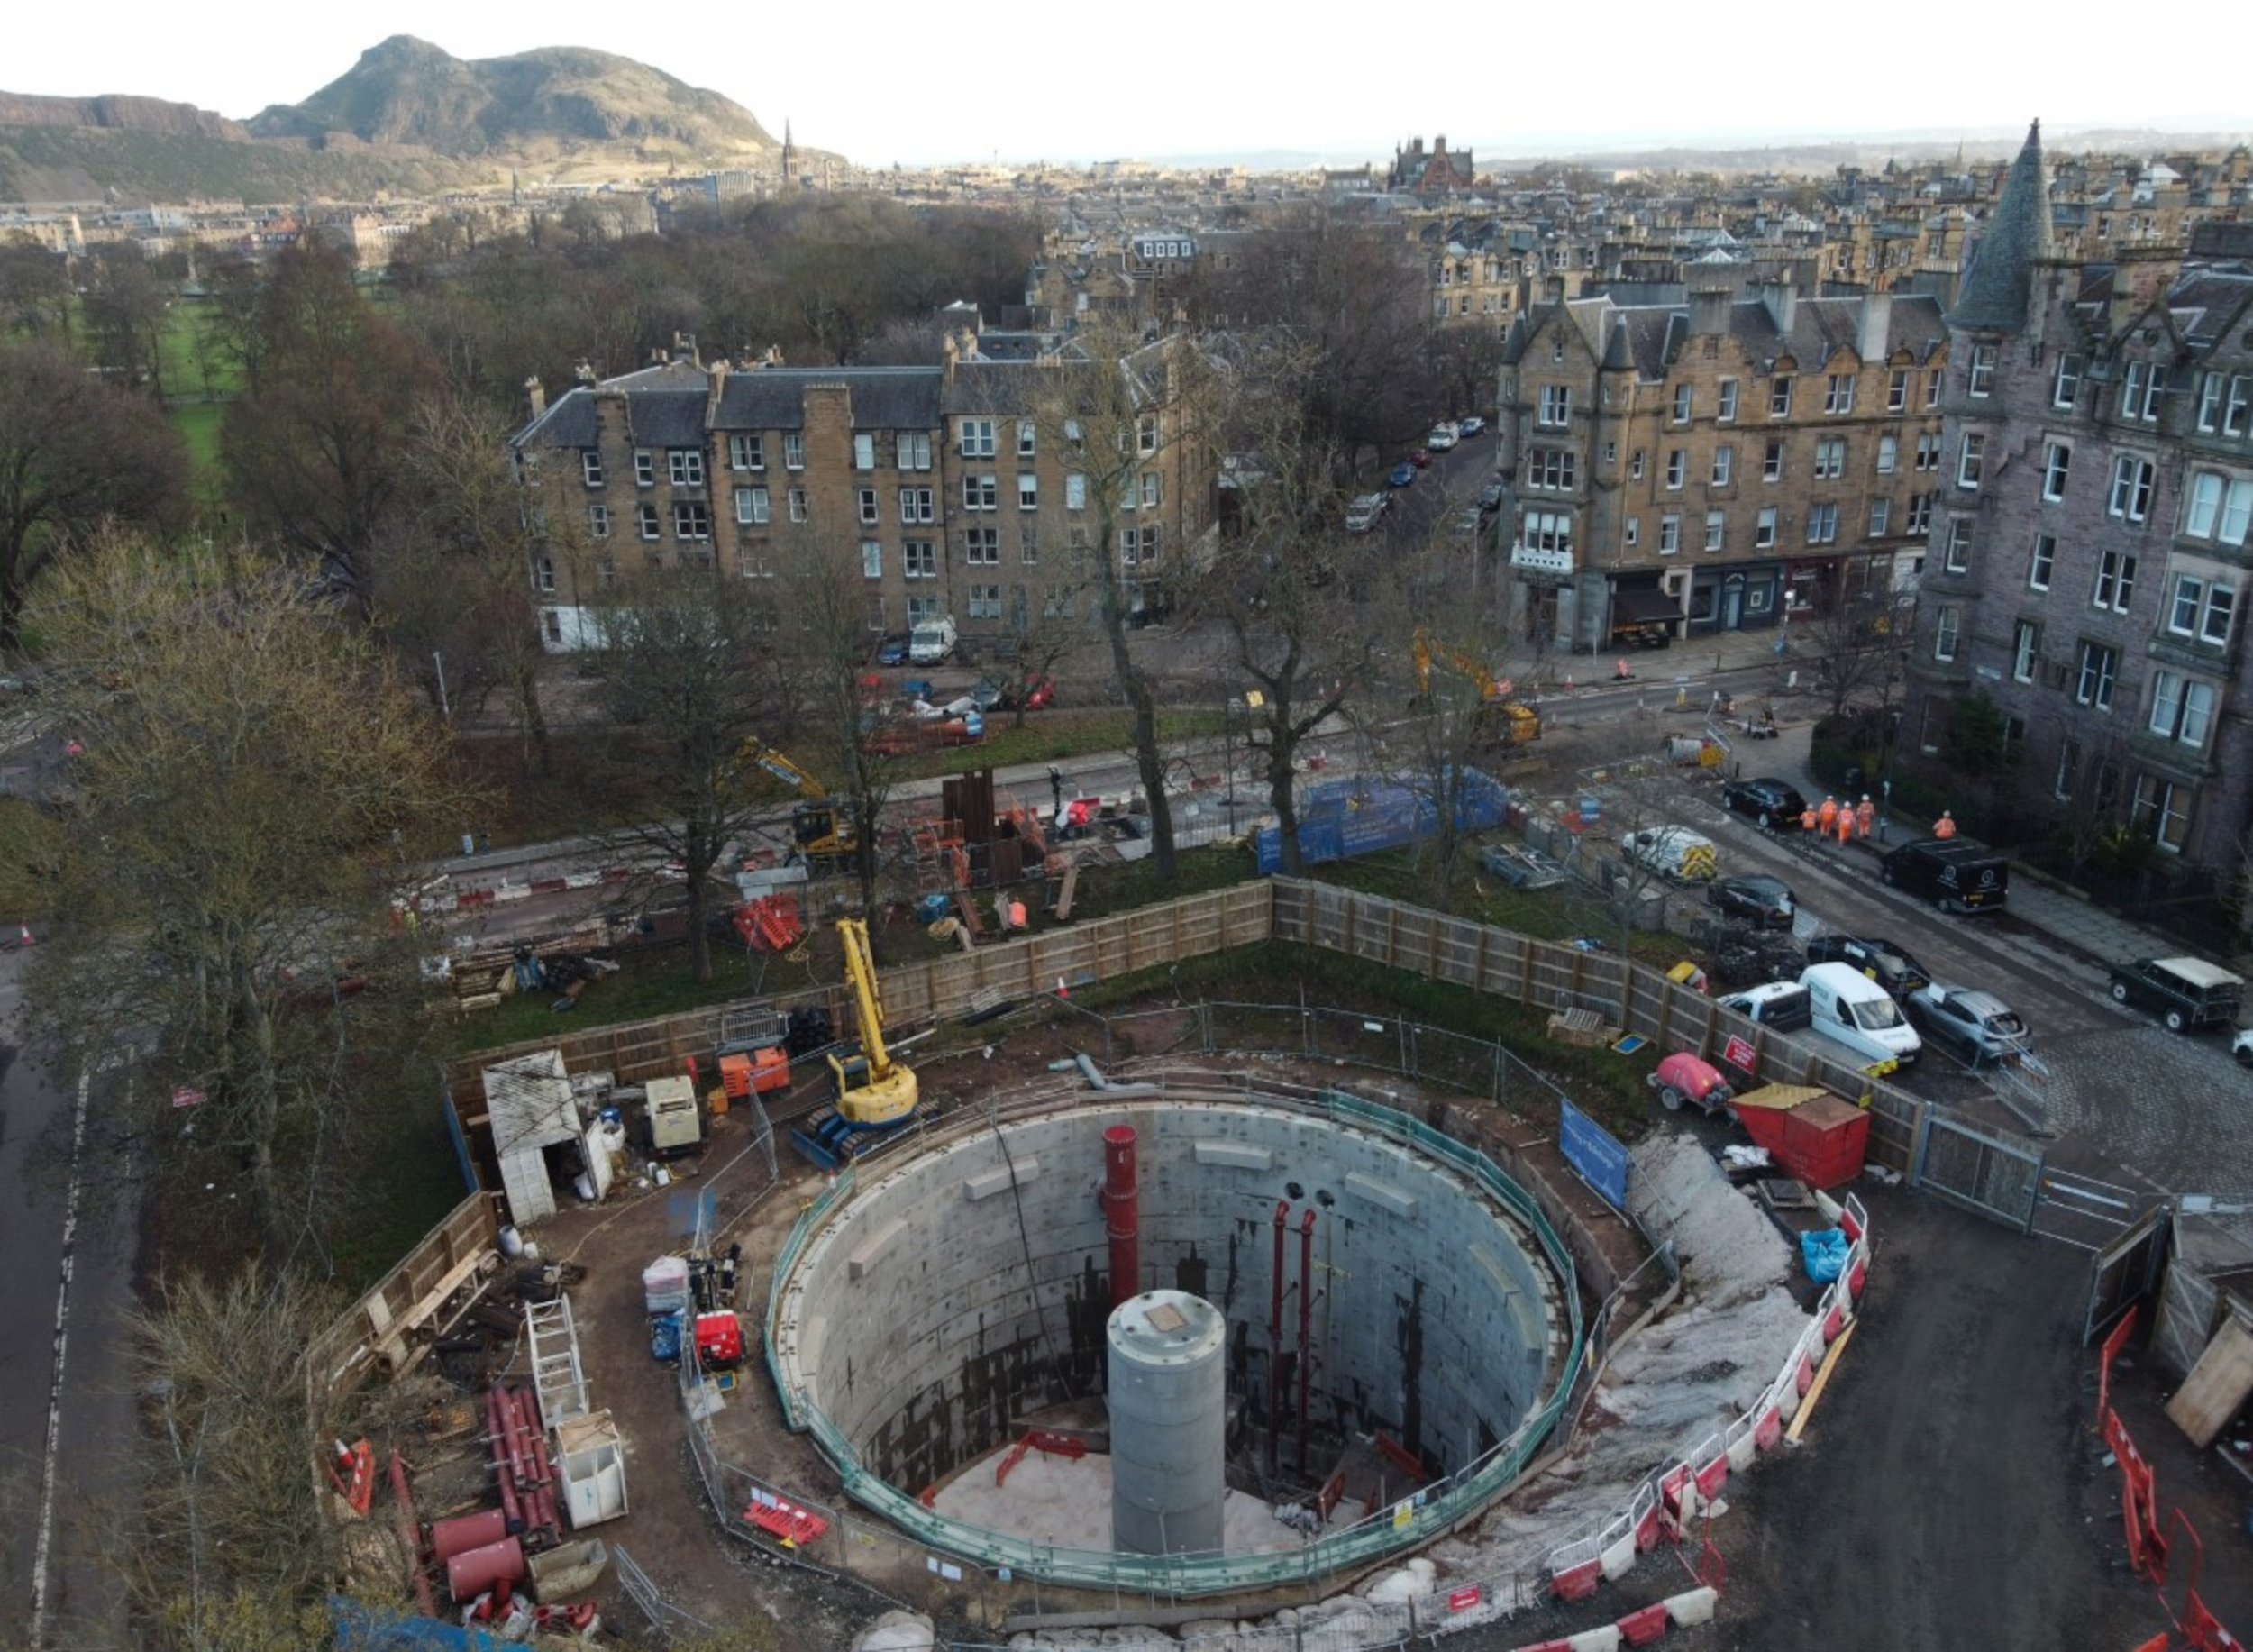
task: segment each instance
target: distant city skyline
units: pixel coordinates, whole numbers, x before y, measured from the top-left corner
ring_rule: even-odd
[[[1380,160],[1416,135],[1498,156],[1671,147],[1748,147],[1861,137],[1928,142],[2020,135],[2032,117],[2060,134],[2075,128],[2233,133],[2253,132],[2253,107],[2225,107],[2230,78],[2207,68],[2174,79],[2154,67],[2125,73],[2119,58],[2029,38],[2041,24],[2019,7],[1989,6],[1950,13],[1933,39],[1873,11],[1745,15],[1720,21],[1634,0],[1588,15],[1441,10],[1345,29],[1307,11],[1154,2],[1134,12],[1053,10],[1030,26],[990,34],[889,0],[834,14],[786,11],[743,29],[579,0],[506,11],[403,0],[372,12],[325,7],[254,13],[233,0],[201,8],[127,0],[99,17],[41,6],[14,19],[0,91],[51,96],[138,95],[191,104],[238,120],[311,96],[388,34],[415,34],[462,59],[505,56],[543,46],[581,46],[632,58],[744,105],[772,132],[870,166],[1297,155],[1340,164]],[[2188,0],[2169,15],[2169,40],[2220,43],[2244,28],[2236,0]]]

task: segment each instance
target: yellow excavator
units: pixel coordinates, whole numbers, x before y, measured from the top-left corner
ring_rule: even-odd
[[[914,1069],[892,1059],[885,1045],[880,990],[864,920],[848,917],[837,920],[847,978],[854,992],[859,1048],[834,1050],[826,1056],[835,1085],[835,1104],[819,1112],[793,1132],[793,1143],[810,1161],[833,1171],[849,1164],[889,1132],[909,1121],[920,1099]]]
[[[1412,650],[1418,689],[1412,707],[1419,711],[1432,707],[1432,674],[1436,667],[1445,665],[1475,687],[1481,736],[1511,752],[1521,751],[1541,738],[1543,723],[1537,708],[1510,698],[1508,681],[1497,682],[1483,664],[1469,655],[1439,643],[1420,627],[1414,635]]]
[[[739,770],[761,769],[796,790],[802,799],[792,812],[792,838],[795,854],[816,865],[832,865],[853,858],[858,849],[857,831],[849,814],[829,798],[819,781],[784,754],[753,736],[739,748],[736,760]]]

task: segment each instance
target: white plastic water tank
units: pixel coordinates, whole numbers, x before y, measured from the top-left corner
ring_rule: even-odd
[[[1113,1474],[1113,1543],[1117,1550],[1151,1555],[1218,1552],[1224,1545],[1227,1320],[1212,1304],[1184,1291],[1161,1290],[1138,1294],[1116,1309],[1108,1319],[1108,1400]]]

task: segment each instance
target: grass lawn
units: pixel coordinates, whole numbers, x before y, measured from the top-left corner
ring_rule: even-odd
[[[190,463],[190,487],[193,497],[201,504],[215,506],[225,503],[223,469],[220,451],[220,426],[223,406],[212,401],[173,404],[166,410],[187,443]]]

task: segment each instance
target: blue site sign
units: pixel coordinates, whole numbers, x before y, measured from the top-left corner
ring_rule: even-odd
[[[1624,1211],[1627,1194],[1628,1162],[1626,1149],[1614,1136],[1572,1104],[1560,1099],[1561,1117],[1560,1140],[1564,1157],[1597,1191],[1616,1209]]]

